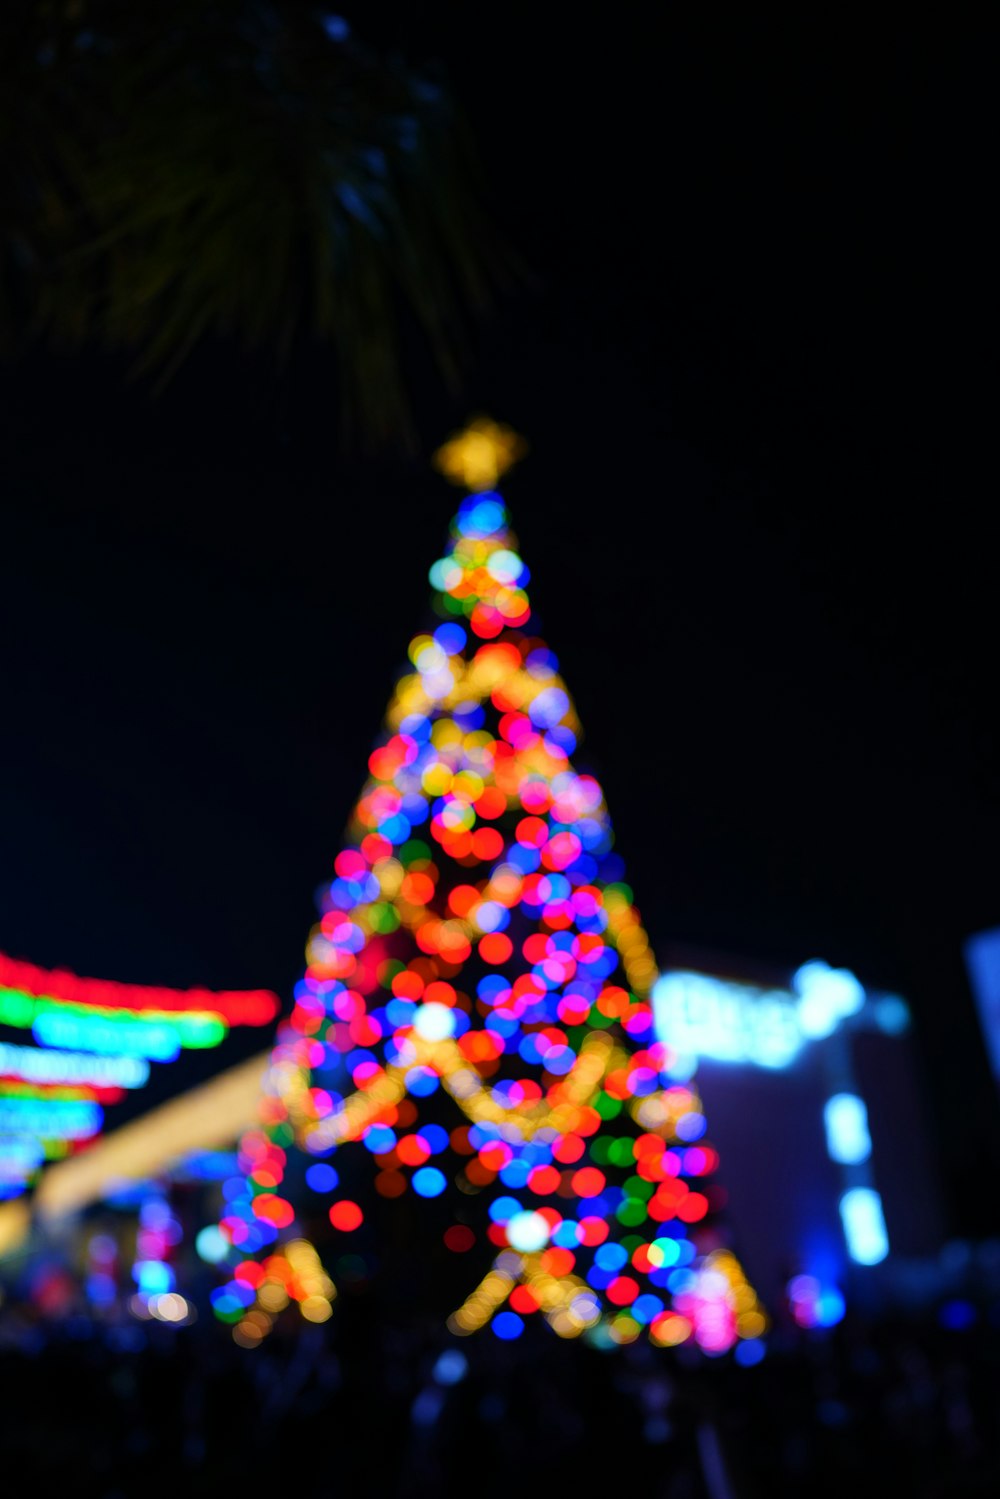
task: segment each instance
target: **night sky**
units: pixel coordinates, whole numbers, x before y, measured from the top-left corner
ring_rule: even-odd
[[[912,1000],[924,1074],[942,1141],[955,1232],[995,1232],[995,1210],[981,1188],[1000,1165],[1000,1123],[960,956],[963,937],[999,921],[1000,776],[995,725],[995,543],[989,543],[985,283],[987,51],[975,31],[851,21],[668,14],[651,5],[556,12],[518,2],[499,9],[487,35],[481,7],[438,4],[358,10],[363,36],[440,67],[463,106],[481,157],[481,191],[499,235],[523,263],[488,323],[473,330],[465,388],[448,393],[416,337],[407,346],[421,451],[411,456],[343,450],[332,355],[300,350],[286,371],[222,344],[201,349],[162,398],[125,379],[126,359],[38,353],[2,373],[4,495],[0,512],[2,722],[0,951],[86,974],[181,986],[272,987],[287,996],[300,968],[316,888],[328,874],[408,639],[425,620],[428,574],[459,496],[430,470],[429,452],[473,411],[485,410],[526,434],[533,452],[505,485],[541,625],[576,699],[586,736],[577,761],[600,774],[636,898],[656,948],[694,944],[786,969],[819,955]],[[233,1043],[230,1058],[262,1046],[259,1033]],[[189,1058],[185,1080],[217,1063]]]

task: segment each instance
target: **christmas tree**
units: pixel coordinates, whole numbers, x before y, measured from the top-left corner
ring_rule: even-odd
[[[627,1343],[644,1333],[661,1346],[693,1341],[712,1354],[763,1333],[765,1317],[714,1219],[716,1152],[707,1144],[699,1097],[655,1032],[649,997],[657,967],[618,857],[600,783],[573,767],[579,724],[556,658],[533,627],[527,573],[495,483],[521,450],[511,431],[481,419],[439,451],[438,467],[466,488],[444,556],[430,568],[436,625],[409,643],[410,670],[398,682],[307,951],[307,968],[273,1050],[258,1127],[240,1142],[241,1180],[229,1183],[222,1232],[232,1245],[229,1282],[214,1293],[214,1310],[246,1347],[257,1343],[289,1304],[316,1323],[332,1315],[337,1261],[355,1278],[377,1273],[384,1249],[372,1219],[414,1197],[431,1227],[404,1246],[413,1267],[432,1250],[452,1256],[450,1332],[462,1337],[488,1325],[501,1340],[519,1337],[531,1316],[546,1320],[558,1335]]]

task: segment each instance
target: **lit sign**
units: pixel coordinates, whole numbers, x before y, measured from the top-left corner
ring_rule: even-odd
[[[796,999],[790,992],[777,989],[765,990],[696,973],[679,971],[664,974],[656,983],[651,994],[658,1037],[681,1057],[707,1057],[731,1063],[748,1063],[773,1068],[787,1067],[794,1059],[806,1040],[799,1017]]]
[[[39,1048],[0,1043],[0,1076],[13,1077],[40,1083],[73,1083],[130,1088],[142,1087],[148,1080],[150,1070],[148,1061],[140,1057],[126,1056],[98,1056],[77,1052],[50,1051]]]
[[[905,1002],[892,994],[870,999],[853,973],[816,961],[802,965],[792,977],[792,989],[762,988],[691,971],[672,971],[661,976],[653,986],[652,997],[657,1034],[679,1057],[678,1072],[698,1058],[781,1069],[791,1064],[806,1043],[830,1037],[844,1022],[856,1017],[890,1034],[905,1031],[909,1018]]]
[[[86,1100],[39,1100],[21,1097],[0,1098],[0,1131],[24,1132],[46,1139],[85,1139],[99,1132],[102,1122],[102,1109],[97,1103]]]
[[[867,1111],[864,1101],[855,1094],[839,1093],[827,1100],[824,1109],[824,1120],[826,1132],[828,1153],[831,1159],[840,1164],[858,1164],[867,1160],[871,1152],[871,1142],[869,1133]]]
[[[899,1035],[908,1027],[909,1013],[904,1001],[895,995],[868,995],[853,973],[816,960],[802,965],[792,977],[790,989],[766,989],[690,971],[669,972],[657,980],[651,993],[657,1037],[676,1055],[667,1072],[676,1077],[689,1077],[700,1059],[778,1069],[790,1066],[808,1043],[825,1041],[844,1025]],[[836,1078],[841,1087],[824,1102],[823,1117],[828,1157],[841,1168],[844,1190],[840,1198],[840,1215],[847,1252],[856,1265],[879,1264],[890,1253],[881,1197],[874,1186],[871,1170],[872,1145],[865,1102],[850,1086],[849,1067],[841,1050]],[[810,1318],[808,1325],[822,1322],[824,1316],[811,1305],[796,1310],[797,1319]],[[994,978],[1000,974],[1000,931],[990,935],[996,942]],[[997,1062],[1000,1066],[1000,1022],[995,1029]],[[996,1012],[1000,1016],[1000,985],[998,981]],[[981,951],[971,956],[985,966]]]
[[[161,1061],[175,1060],[182,1046],[173,1026],[135,1021],[129,1023],[93,1021],[77,1016],[52,1011],[38,1015],[33,1027],[33,1033],[41,1045],[55,1047],[73,1047],[97,1053],[146,1057]]]
[[[848,1253],[858,1264],[871,1265],[878,1263],[886,1257],[890,1250],[880,1194],[871,1187],[854,1187],[845,1193],[840,1200],[840,1212]]]
[[[44,1149],[34,1136],[19,1133],[1,1132],[0,1137],[0,1188],[23,1183],[41,1164],[44,1158]]]

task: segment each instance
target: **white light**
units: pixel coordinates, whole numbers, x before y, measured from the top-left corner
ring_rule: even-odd
[[[823,961],[811,961],[801,966],[792,978],[793,986],[800,996],[799,1005],[799,1022],[803,1033],[811,1039],[821,1039],[833,1033],[841,1019],[860,1011],[864,1004],[865,994],[863,987],[854,975],[845,969],[834,970]]]
[[[0,1074],[32,1081],[59,1083],[76,1083],[134,1088],[143,1086],[148,1080],[150,1070],[149,1063],[142,1058],[130,1056],[96,1056],[78,1052],[57,1052],[31,1047],[0,1043]]]
[[[432,641],[424,646],[417,654],[416,663],[421,674],[432,674],[438,672],[447,665],[448,656],[439,643]]]
[[[187,1319],[190,1309],[186,1300],[174,1291],[150,1296],[148,1300],[148,1308],[153,1317],[166,1322],[177,1323]]]
[[[721,1061],[777,1068],[788,1066],[801,1049],[803,1038],[794,997],[785,990],[764,990],[692,972],[673,972],[662,976],[654,986],[652,994],[657,1035],[679,1057],[708,1057]]]
[[[848,1252],[855,1262],[865,1265],[874,1265],[884,1259],[890,1250],[880,1194],[872,1188],[856,1187],[845,1193],[840,1201],[840,1213]]]
[[[456,1018],[454,1010],[443,1004],[436,1002],[429,1002],[418,1007],[412,1021],[414,1030],[424,1039],[431,1042],[442,1041],[452,1036],[455,1030]]]
[[[421,683],[428,696],[435,700],[439,700],[447,696],[455,684],[454,677],[449,669],[445,666],[438,670],[421,674]]]
[[[209,1224],[196,1235],[195,1244],[198,1255],[206,1262],[212,1264],[219,1264],[225,1259],[230,1247],[229,1242],[217,1226]]]
[[[854,1094],[842,1093],[831,1097],[824,1106],[824,1117],[828,1153],[831,1159],[842,1164],[855,1164],[867,1160],[871,1152],[871,1146],[866,1107],[862,1099]]]
[[[549,1240],[550,1230],[548,1222],[540,1213],[532,1211],[523,1211],[513,1215],[506,1225],[506,1230],[508,1241],[512,1248],[522,1253],[533,1253],[542,1250]]]

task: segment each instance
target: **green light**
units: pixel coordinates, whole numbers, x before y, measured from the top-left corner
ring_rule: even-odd
[[[594,1106],[602,1119],[608,1121],[620,1114],[622,1110],[622,1102],[603,1092],[598,1098]]]
[[[228,1032],[228,1023],[214,1012],[137,1010],[81,1004],[43,996],[36,996],[14,990],[0,989],[0,1022],[24,1029],[30,1028],[41,1015],[54,1015],[71,1018],[80,1022],[98,1022],[122,1028],[123,1032],[136,1025],[159,1025],[175,1034],[180,1046],[191,1049],[204,1049],[218,1046]]]
[[[634,1226],[645,1221],[647,1214],[646,1203],[634,1197],[626,1197],[616,1210],[616,1216],[619,1222],[627,1226]]]

